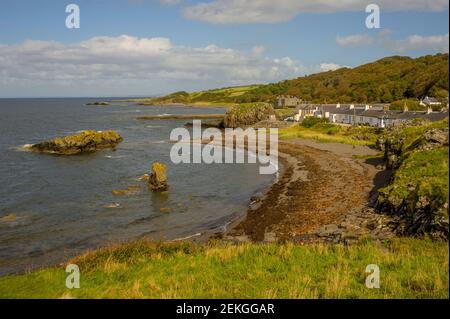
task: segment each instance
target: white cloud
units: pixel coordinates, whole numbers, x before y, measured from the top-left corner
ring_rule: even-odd
[[[344,37],[337,36],[336,41],[339,45],[344,46],[356,46],[372,44],[374,39],[370,36],[366,34],[355,34],[357,35],[352,35]]]
[[[383,31],[374,37],[367,34],[357,34],[344,37],[337,36],[336,41],[340,46],[356,46],[373,45],[390,49],[398,52],[402,52],[418,50],[429,50],[435,52],[449,52],[449,34],[425,36],[417,35],[412,35],[404,39],[397,40],[388,38],[390,31]]]
[[[408,37],[404,40],[393,40],[387,43],[397,51],[401,52],[406,51],[425,49],[430,49],[434,51],[445,52],[449,52],[449,35],[448,33],[444,35],[423,36],[417,35],[412,35]]]
[[[335,63],[321,63],[320,65],[320,69],[322,72],[331,71],[333,71],[344,67],[346,67]]]
[[[0,96],[69,96],[101,96],[128,94],[150,94],[174,91],[179,89],[190,90],[242,84],[271,82],[295,77],[311,72],[321,70],[319,66],[306,67],[289,57],[271,58],[264,56],[264,47],[255,47],[248,52],[210,45],[203,47],[189,47],[174,45],[168,38],[138,38],[124,35],[117,37],[95,37],[83,42],[68,44],[51,41],[28,41],[13,45],[0,45]]]
[[[302,13],[329,13],[349,11],[364,11],[366,6],[374,1],[372,0],[264,0],[216,0],[188,6],[184,10],[184,16],[190,19],[198,20],[216,24],[229,24],[236,23],[240,24],[251,23],[275,23],[287,21]],[[448,7],[448,0],[404,0],[400,1],[386,0],[378,0],[377,3],[382,10],[391,11],[405,11],[409,10],[424,11],[441,11]]]

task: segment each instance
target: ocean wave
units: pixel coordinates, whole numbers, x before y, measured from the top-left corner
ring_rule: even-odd
[[[180,238],[173,239],[172,241],[180,241],[189,239],[195,237],[201,236],[203,234],[201,233],[195,233],[195,234]]]
[[[10,148],[11,150],[20,151],[31,151],[31,146],[35,145],[33,144],[22,144],[24,145],[14,146]]]

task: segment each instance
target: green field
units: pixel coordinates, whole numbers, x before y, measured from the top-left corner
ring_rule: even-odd
[[[365,126],[347,126],[332,124],[325,119],[309,117],[299,124],[288,128],[280,129],[279,132],[279,139],[286,139],[299,138],[312,139],[321,142],[333,142],[354,145],[360,145],[367,146],[374,145],[379,135],[376,128]]]
[[[186,243],[153,243],[142,241],[101,249],[70,261],[80,267],[81,276],[79,289],[69,289],[65,287],[66,274],[63,267],[49,268],[27,274],[0,278],[0,298],[7,298],[445,298],[449,297],[448,242],[435,242],[425,239],[396,239],[383,243],[363,241],[353,246],[334,245],[252,244],[231,245],[220,241],[202,245]],[[370,289],[365,286],[366,275],[365,270],[368,264],[377,264],[380,270],[380,289]]]
[[[246,86],[230,87],[189,93],[184,91],[177,92],[161,97],[136,99],[128,100],[134,102],[141,103],[145,105],[174,104],[184,104],[193,106],[212,107],[228,107],[236,105],[234,101],[236,98],[245,94],[250,91],[259,87],[259,85],[250,85]]]

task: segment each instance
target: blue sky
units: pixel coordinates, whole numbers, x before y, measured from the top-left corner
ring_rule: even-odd
[[[352,0],[344,5],[338,0],[321,1],[305,0],[207,0],[194,1],[182,0],[80,0],[76,1],[44,0],[37,1],[3,0],[0,15],[0,97],[17,96],[96,96],[161,94],[180,89],[191,90],[242,84],[271,82],[344,66],[352,67],[390,55],[405,55],[413,57],[440,52],[448,52],[448,2],[443,0],[399,0],[393,4],[386,0],[378,1],[381,11],[381,29],[366,29],[364,6],[372,1]],[[66,29],[65,6],[74,2],[80,7],[81,29]]]

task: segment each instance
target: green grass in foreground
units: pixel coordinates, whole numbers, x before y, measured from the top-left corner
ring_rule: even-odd
[[[312,139],[322,142],[333,142],[354,145],[361,145],[365,146],[374,145],[378,136],[377,129],[372,127],[364,126],[345,126],[330,123],[325,119],[311,117],[306,119],[298,125],[279,130],[279,138],[282,139],[303,138]]]
[[[251,244],[232,245],[220,242],[203,245],[184,243],[159,244],[142,241],[102,249],[70,261],[79,265],[81,272],[81,288],[69,290],[65,286],[66,273],[63,268],[50,268],[27,274],[0,278],[0,297],[5,298],[174,298],[449,298],[448,243],[416,239],[396,239],[382,244],[366,241],[353,246],[333,245]],[[365,287],[366,269],[367,264],[376,264],[380,267],[381,289],[369,289]]]

